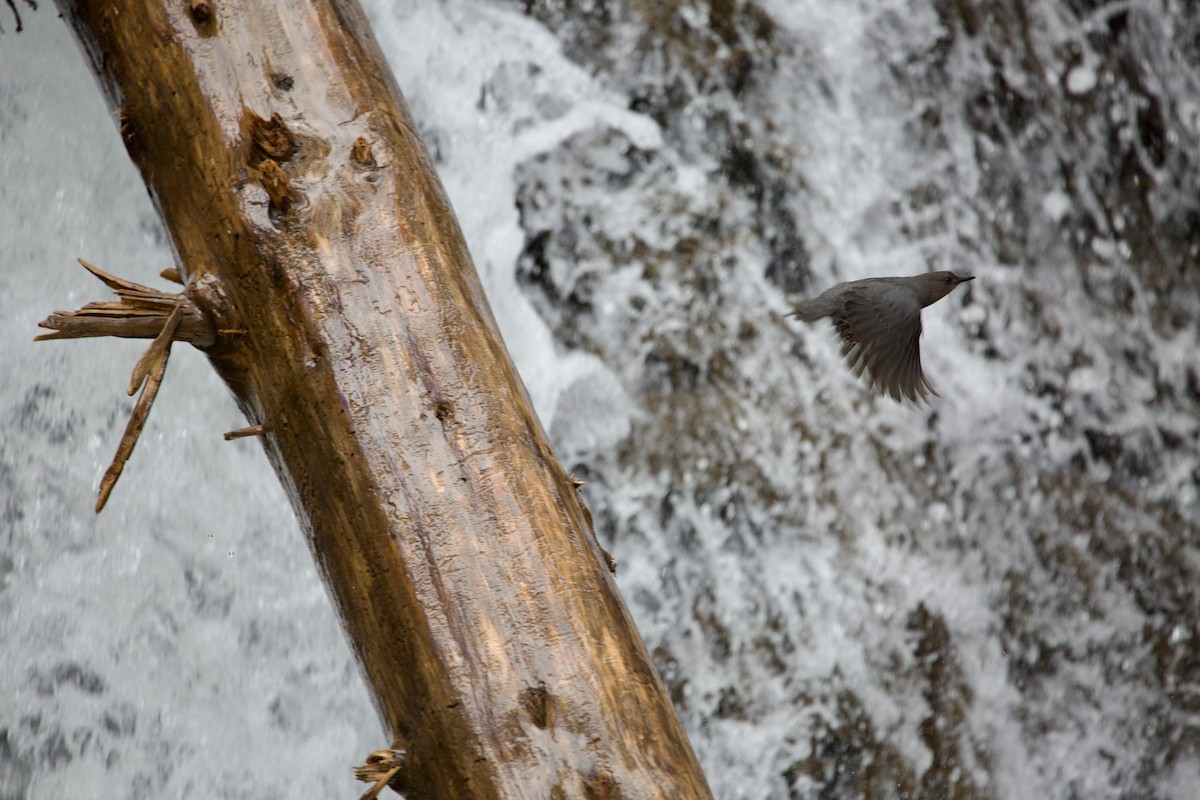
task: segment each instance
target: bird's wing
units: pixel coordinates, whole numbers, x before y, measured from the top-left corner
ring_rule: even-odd
[[[922,329],[920,305],[899,293],[870,287],[857,287],[846,294],[844,309],[833,317],[834,325],[843,342],[842,353],[857,377],[865,374],[872,385],[899,402],[906,398],[917,403],[937,393],[924,374],[921,366],[919,344]]]

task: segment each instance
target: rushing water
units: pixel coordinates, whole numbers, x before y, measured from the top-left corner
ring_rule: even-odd
[[[600,537],[621,564],[618,578],[719,798],[1194,798],[1200,783],[1200,13],[1184,3],[1032,3],[563,0],[490,2],[370,2],[375,27],[445,181],[510,348],[566,467],[582,477]],[[219,439],[243,421],[202,357],[179,347],[146,432],[105,514],[92,516],[93,493],[131,408],[122,391],[140,345],[109,341],[31,344],[43,314],[99,297],[74,256],[146,283],[171,259],[161,227],[66,28],[44,8],[0,38],[0,628],[0,798],[285,797],[295,790],[351,798],[350,765],[385,742],[283,494],[254,442]],[[942,398],[916,409],[871,396],[842,367],[831,329],[785,320],[790,302],[842,279],[950,268],[979,278],[925,312],[924,363]]]

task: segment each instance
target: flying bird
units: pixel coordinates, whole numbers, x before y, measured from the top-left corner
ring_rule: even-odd
[[[920,358],[921,310],[944,297],[960,284],[972,280],[974,276],[960,276],[948,270],[907,277],[871,278],[837,284],[814,299],[802,301],[790,315],[809,323],[829,316],[842,342],[842,354],[857,377],[864,377],[872,387],[900,402],[905,398],[917,403],[938,394],[923,372]]]

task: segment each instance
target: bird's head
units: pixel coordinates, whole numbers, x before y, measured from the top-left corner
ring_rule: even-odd
[[[928,306],[944,297],[960,284],[974,279],[974,276],[961,276],[949,271],[938,271],[915,276],[916,285],[920,296],[922,307]]]

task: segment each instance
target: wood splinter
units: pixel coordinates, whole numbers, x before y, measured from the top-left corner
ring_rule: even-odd
[[[165,293],[109,274],[83,259],[78,259],[82,266],[117,293],[118,302],[93,302],[74,312],[57,311],[38,324],[54,332],[34,337],[37,341],[107,336],[130,338],[151,338],[152,342],[134,366],[127,391],[130,396],[140,393],[111,464],[101,479],[95,510],[97,514],[103,510],[141,434],[164,377],[172,343],[179,340],[203,347],[216,342],[215,327],[209,317],[193,300],[191,286],[178,293]]]
[[[182,296],[159,334],[135,365],[128,390],[131,396],[141,388],[141,392],[117,449],[114,459],[101,480],[95,511],[98,515],[105,506],[112,491],[137,443],[164,377],[174,333],[182,316]]]
[[[264,425],[259,424],[226,432],[223,436],[226,441],[232,441],[236,439],[243,438],[261,436],[266,433],[266,429]]]
[[[364,782],[374,782],[373,786],[361,796],[360,800],[375,800],[379,794],[398,773],[403,768],[407,753],[406,749],[395,748],[391,749],[373,751],[366,759],[364,764],[355,768],[355,776],[357,780]]]

